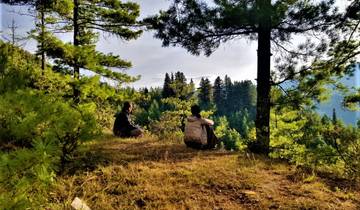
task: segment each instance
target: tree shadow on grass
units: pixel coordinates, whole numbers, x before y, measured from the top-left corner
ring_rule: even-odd
[[[79,173],[86,171],[92,171],[101,166],[118,165],[126,166],[133,163],[150,161],[151,162],[161,162],[172,163],[190,161],[196,157],[200,157],[204,159],[208,159],[215,158],[219,156],[230,155],[235,154],[232,152],[221,150],[198,150],[187,148],[184,144],[180,143],[170,142],[162,140],[146,139],[121,139],[111,136],[107,136],[101,141],[97,141],[95,144],[89,145],[84,148],[75,155],[73,160],[69,163],[67,168],[64,173],[69,175]]]
[[[330,190],[335,191],[339,190],[344,191],[359,191],[360,189],[360,184],[358,181],[354,180],[352,180],[337,176],[331,173],[321,172],[317,174],[321,179],[330,189]]]
[[[313,171],[315,170],[314,169],[307,167],[297,167],[297,169],[293,172],[287,175],[286,178],[290,181],[295,183],[300,182],[304,182],[305,179],[314,175],[314,171],[315,172],[316,176],[316,177],[321,183],[325,184],[327,188],[334,192],[338,191],[347,192],[359,192],[360,190],[360,183],[356,180],[352,180],[348,178],[343,177],[337,173],[324,171],[325,170],[321,170]],[[359,201],[357,201],[359,206],[360,206],[360,205]]]

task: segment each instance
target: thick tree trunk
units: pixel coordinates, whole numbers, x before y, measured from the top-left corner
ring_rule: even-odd
[[[78,18],[79,12],[79,0],[74,0],[73,19],[73,23],[74,31],[73,38],[74,46],[77,47],[80,45],[79,38],[79,22],[78,24],[79,16]],[[77,80],[80,78],[80,68],[77,62],[79,61],[75,55],[74,68],[74,79]],[[73,88],[74,94],[74,99],[75,103],[79,103],[80,99],[80,92],[79,87],[75,84]]]
[[[256,142],[252,148],[253,152],[268,154],[269,150],[270,136],[270,91],[271,85],[270,87],[271,44],[271,0],[257,0],[258,7],[261,14],[258,32],[258,52],[257,75],[257,108],[255,126],[256,124]]]

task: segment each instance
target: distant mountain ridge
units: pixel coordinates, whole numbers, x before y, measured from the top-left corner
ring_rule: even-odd
[[[342,106],[343,98],[344,98],[339,92],[335,91],[332,96],[330,100],[327,102],[321,103],[318,107],[318,111],[321,115],[325,115],[332,116],[333,110],[335,107],[336,113],[338,118],[342,120],[347,124],[357,125],[356,124],[359,119],[360,121],[360,111],[350,111]],[[356,64],[356,70],[354,71],[354,75],[345,77],[341,80],[342,83],[348,87],[352,87],[359,88],[360,86],[360,64]]]

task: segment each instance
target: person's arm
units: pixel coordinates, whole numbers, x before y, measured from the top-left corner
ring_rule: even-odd
[[[132,131],[132,129],[136,129],[137,128],[132,121],[130,117],[130,114],[126,114],[125,117],[126,115],[126,123],[130,130],[131,129]]]
[[[201,118],[201,124],[206,125],[213,126],[214,124],[214,122],[212,120],[204,118]]]

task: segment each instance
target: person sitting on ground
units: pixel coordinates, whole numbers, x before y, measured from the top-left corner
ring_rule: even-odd
[[[199,106],[195,105],[191,107],[191,111],[192,115],[187,118],[187,122],[185,126],[185,136],[184,141],[187,146],[196,149],[211,149],[215,148],[216,145],[220,143],[218,139],[214,133],[212,126],[215,125],[213,121],[208,119],[202,118],[200,114],[201,110]]]
[[[138,137],[142,136],[143,132],[139,127],[134,125],[131,120],[130,118],[130,114],[131,114],[133,109],[133,105],[129,102],[125,102],[124,104],[121,112],[116,114],[115,116],[116,118],[114,123],[113,132],[115,136],[124,137],[124,138],[131,137]]]

